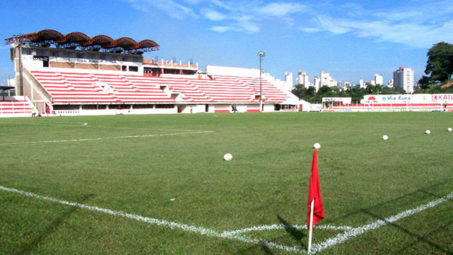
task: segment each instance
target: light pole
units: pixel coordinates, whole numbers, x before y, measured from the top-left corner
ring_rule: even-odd
[[[260,90],[260,96],[259,100],[260,104],[260,112],[262,112],[263,111],[262,106],[262,74],[262,59],[265,55],[265,53],[264,51],[260,51],[258,52],[259,60],[259,74]]]

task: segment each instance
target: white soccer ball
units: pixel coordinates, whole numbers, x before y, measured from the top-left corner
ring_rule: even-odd
[[[224,156],[224,160],[228,161],[232,160],[233,157],[232,154],[228,153],[227,152]]]
[[[389,139],[388,135],[383,135],[382,138],[384,140],[388,140]]]
[[[87,123],[83,123],[84,126],[87,126],[89,124]]]
[[[432,132],[430,130],[426,130],[425,133],[426,134],[430,134]]]
[[[318,149],[320,149],[321,145],[319,143],[315,143],[313,146],[313,148],[317,150]]]
[[[449,132],[452,132],[453,130],[450,126],[448,129]]]

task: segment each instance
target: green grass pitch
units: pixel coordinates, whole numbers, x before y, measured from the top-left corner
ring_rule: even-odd
[[[453,192],[453,133],[446,130],[453,125],[453,113],[277,113],[114,116],[0,119],[0,186],[60,200],[123,212],[173,223],[179,226],[184,224],[209,230],[216,234],[204,234],[166,225],[159,225],[55,202],[0,189],[0,254],[297,254],[306,251],[308,230],[298,227],[306,224],[308,184],[314,143],[319,141],[319,172],[325,217],[314,230],[313,244],[322,243],[348,230],[324,229],[320,226],[337,226],[357,228],[376,222],[439,199]],[[321,250],[318,254],[453,254],[453,201],[448,199],[437,205],[394,222],[385,222],[382,227],[370,230]],[[219,234],[236,230],[244,231],[233,239]],[[228,152],[233,154],[233,161],[223,161],[223,155]],[[288,227],[268,229],[262,227],[282,224]],[[243,230],[251,227],[264,228],[248,231]],[[426,129],[432,130],[430,136],[424,133]],[[381,140],[385,133],[390,140]]]

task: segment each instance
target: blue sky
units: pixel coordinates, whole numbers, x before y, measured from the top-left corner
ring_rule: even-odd
[[[161,45],[159,51],[145,54],[146,58],[162,57],[198,61],[202,70],[207,65],[219,65],[258,68],[258,50],[264,50],[266,55],[263,61],[263,69],[278,78],[283,78],[283,72],[293,72],[294,78],[301,67],[313,77],[318,76],[320,71],[329,72],[335,80],[357,83],[359,79],[370,80],[376,72],[382,74],[385,82],[392,78],[392,72],[401,66],[414,68],[416,81],[420,78],[426,65],[426,52],[434,44],[441,41],[453,43],[453,5],[450,1],[339,1],[335,0],[303,1],[252,0],[246,1],[226,0],[132,0],[60,1],[44,0],[16,1],[0,1],[0,12],[2,19],[0,26],[1,40],[16,34],[32,33],[44,29],[54,29],[64,34],[77,31],[92,36],[103,34],[116,38],[127,36],[136,40],[151,39]],[[0,84],[5,82],[6,78],[13,75],[13,66],[9,59],[9,46],[2,44],[0,48]]]

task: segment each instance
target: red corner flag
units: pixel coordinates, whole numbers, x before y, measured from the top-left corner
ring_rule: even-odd
[[[310,217],[311,203],[314,199],[313,222],[313,226],[319,221],[324,218],[324,212],[321,197],[319,178],[318,173],[317,154],[317,150],[314,150],[312,165],[309,188],[308,199],[308,206],[307,225],[308,228],[310,224]]]

